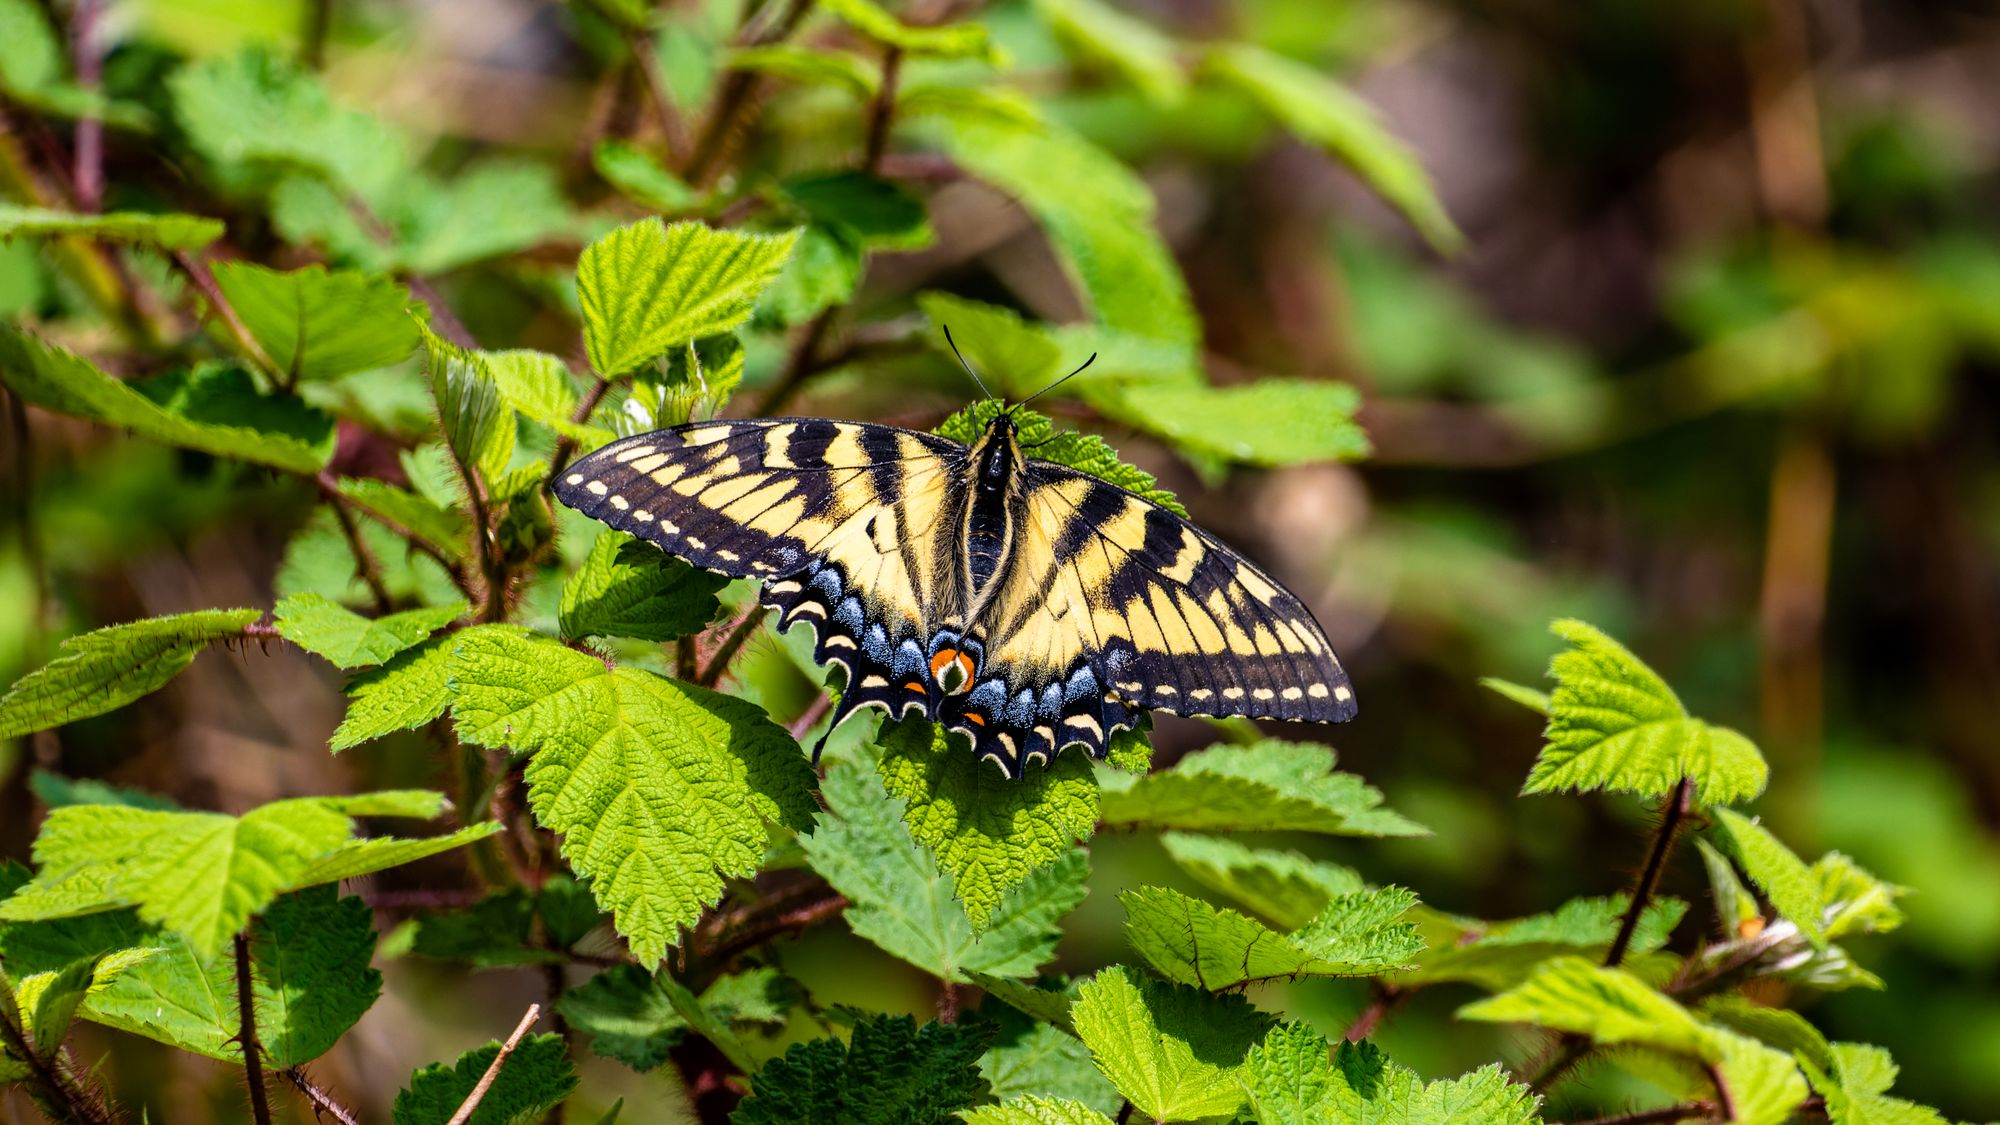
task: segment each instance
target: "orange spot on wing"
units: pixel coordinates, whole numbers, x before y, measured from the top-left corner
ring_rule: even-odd
[[[987,724],[984,717],[976,713],[967,712],[964,716],[967,721],[982,727]]]
[[[904,685],[906,689],[920,694],[924,693],[926,689],[921,682],[912,680]]]

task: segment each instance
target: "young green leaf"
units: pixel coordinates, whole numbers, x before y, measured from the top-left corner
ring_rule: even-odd
[[[1463,244],[1463,237],[1450,219],[1420,162],[1408,148],[1383,128],[1370,107],[1346,87],[1309,66],[1248,43],[1237,42],[1211,46],[1202,64],[1201,75],[1245,94],[1293,132],[1338,159],[1405,216],[1434,247],[1449,254]]]
[[[700,194],[664,167],[651,152],[630,142],[616,138],[599,141],[592,153],[592,165],[606,181],[628,198],[650,209],[666,213],[685,212],[701,203]]]
[[[1353,417],[1361,396],[1348,384],[1294,379],[1266,378],[1247,385],[1217,388],[1197,383],[1133,383],[1098,400],[1103,408],[1187,450],[1235,462],[1264,466],[1279,466],[1321,461],[1350,461],[1365,457],[1370,449],[1368,438]]]
[[[1698,798],[1706,804],[1735,802],[1753,797],[1763,789],[1769,771],[1757,747],[1739,733],[1692,718],[1668,685],[1622,645],[1584,622],[1564,618],[1552,624],[1552,631],[1573,646],[1553,657],[1549,673],[1558,683],[1551,696],[1545,746],[1522,789],[1524,793],[1599,789],[1659,797],[1672,791],[1682,777],[1693,777]]]
[[[570,419],[579,402],[568,365],[560,357],[529,349],[480,352],[486,362],[486,369],[495,382],[503,401],[525,418],[562,433],[571,432],[576,426]]]
[[[462,636],[438,636],[400,653],[382,665],[355,676],[346,687],[350,702],[345,716],[328,744],[335,753],[393,732],[421,726],[443,715],[451,702],[450,677],[451,652]]]
[[[1072,1011],[1077,1033],[1089,1049],[1099,1069],[1136,1108],[1155,1120],[1177,1120],[1233,1114],[1245,1100],[1237,1075],[1246,1053],[1272,1026],[1271,1018],[1253,1008],[1241,995],[1217,996],[1192,988],[1133,977],[1124,967],[1112,966],[1084,985]]]
[[[495,485],[507,471],[517,438],[516,418],[502,397],[485,353],[464,349],[426,330],[424,334],[431,386],[445,441],[457,463]]]
[[[715,616],[720,606],[714,595],[728,582],[725,578],[698,570],[622,533],[606,530],[599,533],[584,564],[573,573],[563,587],[559,615],[564,637],[621,636],[664,642],[702,631]]]
[[[1904,889],[1878,880],[1838,852],[1829,853],[1810,867],[1758,822],[1728,809],[1715,809],[1717,840],[1772,903],[1780,916],[1793,923],[1815,947],[1824,950],[1832,940],[1855,933],[1879,932],[1897,928],[1903,918],[1894,901]]]
[[[1176,44],[1149,23],[1098,0],[1035,0],[1034,8],[1064,45],[1082,60],[1110,70],[1156,105],[1173,105],[1186,93],[1187,78],[1176,55]]]
[[[1388,1061],[1369,1042],[1341,1043],[1335,1051],[1311,1028],[1295,1023],[1274,1028],[1248,1055],[1242,1069],[1242,1082],[1259,1121],[1309,1122],[1383,1121],[1388,1122],[1449,1122],[1467,1125],[1530,1125],[1537,1120],[1537,1097],[1526,1087],[1509,1082],[1498,1066],[1490,1065],[1459,1078],[1426,1083],[1412,1071]]]
[[[406,290],[391,278],[352,271],[332,271],[316,264],[286,273],[245,262],[220,262],[213,269],[217,284],[267,356],[292,379],[323,379],[395,363],[409,357],[419,345],[420,335],[415,322],[405,312],[410,299]]]
[[[905,23],[872,0],[820,0],[820,6],[862,34],[884,45],[912,55],[950,59],[973,58],[996,63],[1001,60],[983,25],[968,22],[934,26],[913,26]]]
[[[1287,931],[1302,927],[1322,912],[1333,897],[1361,892],[1366,886],[1357,872],[1339,865],[1308,859],[1297,852],[1251,848],[1226,838],[1168,831],[1159,838],[1171,858],[1186,872],[1208,889],[1231,897]]]
[[[875,97],[880,85],[879,69],[854,54],[789,44],[777,44],[732,48],[724,56],[722,64],[726,69],[748,71],[810,85],[823,85],[843,88],[859,100]]]
[[[584,317],[586,345],[593,368],[607,378],[619,375],[698,339],[727,332],[746,322],[758,296],[774,281],[797,241],[796,232],[767,236],[713,230],[695,221],[667,225],[653,218],[619,228],[589,244],[578,263],[578,293]]]
[[[731,1120],[737,1125],[890,1125],[894,1123],[943,1121],[988,1096],[987,1084],[975,1065],[994,1035],[991,1027],[976,1023],[926,1024],[919,1028],[912,1017],[879,1015],[858,1023],[848,1044],[830,1038],[794,1045],[784,1055],[765,1064],[753,1080],[753,1095],[741,1103]]]
[[[263,614],[253,609],[203,611],[153,618],[106,628],[66,639],[57,658],[16,682],[0,701],[0,739],[11,738],[112,711],[160,688],[191,663],[194,657],[214,642],[238,636]]]
[[[463,741],[532,753],[526,770],[530,803],[539,823],[564,835],[562,851],[579,877],[591,878],[593,891],[643,965],[656,962],[722,893],[724,876],[751,876],[762,859],[769,821],[801,829],[811,822],[811,770],[794,741],[753,705],[634,668],[609,668],[599,659],[518,630],[497,628],[463,636],[453,657],[454,712]]]
[[[98,960],[89,958],[75,961],[59,970],[28,974],[13,983],[0,974],[0,991],[12,986],[11,998],[19,1017],[19,1023],[33,1054],[45,1058],[54,1057],[61,1049],[79,1009],[95,982]]]
[[[1126,934],[1136,950],[1168,979],[1216,991],[1276,978],[1376,975],[1403,967],[1424,947],[1415,927],[1401,918],[1417,902],[1413,893],[1397,888],[1335,896],[1321,914],[1295,933],[1281,934],[1244,915],[1159,887],[1142,887],[1119,895],[1127,915]]]
[[[1188,512],[1171,493],[1157,487],[1155,477],[1120,460],[1115,450],[1098,436],[1057,430],[1047,417],[1028,410],[1016,410],[1014,416],[1022,445],[1033,447],[1035,458],[1068,467],[1099,478],[1184,517]],[[1007,408],[1005,403],[990,399],[978,401],[946,418],[933,432],[964,444],[973,444],[993,418]]]
[[[372,1006],[381,989],[381,974],[369,966],[376,946],[372,911],[359,897],[340,897],[333,886],[324,885],[278,898],[253,926],[251,948],[253,982],[262,982],[254,1005],[259,1043],[275,1066],[297,1066],[325,1053]]]
[[[1382,794],[1353,775],[1331,771],[1335,752],[1322,745],[1266,740],[1250,746],[1218,746],[1186,756],[1173,769],[1138,778],[1102,772],[1102,819],[1107,825],[1213,830],[1302,831],[1364,836],[1410,836],[1426,834],[1426,829],[1381,806]]]
[[[440,836],[418,838],[372,837],[350,840],[331,853],[312,862],[298,880],[299,886],[316,885],[360,877],[450,851],[498,833],[505,827],[498,822],[489,819]]]
[[[397,193],[386,204],[384,217],[394,232],[397,245],[393,266],[419,275],[444,273],[477,262],[528,250],[548,240],[569,237],[577,225],[552,168],[544,163],[507,159],[478,162],[442,183],[422,173],[399,180]]]
[[[281,599],[273,611],[275,627],[286,639],[344,669],[378,665],[427,639],[431,634],[469,611],[470,606],[463,602],[435,608],[421,608],[369,620],[317,594],[300,594]]]
[[[1046,769],[1008,780],[972,757],[970,749],[954,741],[932,723],[917,721],[885,725],[878,739],[881,748],[880,775],[887,792],[906,802],[904,821],[911,836],[931,853],[953,884],[976,931],[984,930],[1007,893],[1034,874],[1072,854],[1095,830],[1098,788],[1088,759],[1080,754],[1064,755]]]
[[[925,339],[940,356],[957,364],[950,345],[955,341],[968,364],[988,383],[999,388],[1003,397],[1023,400],[1064,373],[1058,369],[1065,359],[1060,347],[1042,327],[1028,323],[1013,310],[940,292],[925,292],[916,298],[920,309],[936,328]],[[947,341],[942,330],[947,327],[953,330],[952,341]]]
[[[0,241],[21,237],[47,237],[74,234],[102,241],[145,246],[167,250],[196,250],[218,240],[226,231],[222,221],[188,214],[124,212],[98,214],[74,213],[0,203]]]
[[[1416,969],[1399,979],[1420,985],[1462,980],[1496,993],[1516,986],[1539,964],[1555,956],[1571,954],[1602,958],[1615,936],[1630,899],[1622,895],[1571,900],[1554,912],[1491,923],[1459,918],[1433,911],[1418,911],[1414,918],[1428,948],[1416,958]],[[1664,896],[1649,902],[1629,943],[1628,961],[1661,948],[1686,911],[1687,903]]]
[[[1801,1054],[1799,1062],[1814,1090],[1824,1098],[1826,1112],[1833,1125],[1945,1125],[1946,1119],[1931,1108],[1888,1095],[1899,1069],[1886,1049],[1869,1045],[1840,1042],[1830,1045],[1830,1058],[1817,1062]]]
[[[994,1098],[1002,1101],[1024,1095],[1038,1095],[1070,1100],[1095,1112],[1114,1113],[1122,1099],[1114,1087],[1095,1067],[1087,1048],[1071,1033],[1031,1017],[1003,1003],[981,1004],[979,1018],[996,1026],[996,1041],[979,1063],[982,1074],[987,1078]]]
[[[525,1036],[512,1052],[464,1125],[516,1125],[537,1120],[568,1097],[578,1083],[562,1037],[553,1033]],[[464,1053],[452,1067],[433,1063],[412,1074],[408,1087],[398,1092],[392,1110],[393,1125],[447,1125],[486,1072],[502,1047],[497,1041]]]
[[[218,381],[203,380],[203,395],[166,405],[102,371],[86,359],[7,324],[0,324],[0,375],[21,399],[49,410],[121,428],[147,438],[220,456],[311,474],[323,468],[333,453],[332,422],[286,396],[257,394],[239,372]],[[311,432],[302,435],[300,423],[315,421]]]
[[[966,1125],[1111,1125],[1111,1117],[1083,1103],[1069,1099],[1025,1096],[996,1105],[972,1107],[958,1116]]]

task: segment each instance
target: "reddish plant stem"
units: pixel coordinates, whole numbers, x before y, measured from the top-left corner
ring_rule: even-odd
[[[240,1026],[238,1041],[244,1056],[246,1073],[245,1079],[249,1094],[253,1120],[259,1125],[271,1125],[272,1121],[256,1028],[249,939],[245,933],[239,932],[233,938],[235,970]]]
[[[879,169],[893,120],[902,56],[901,49],[893,46],[886,51],[881,68],[881,85],[871,104],[865,144],[864,169],[872,173]]]
[[[368,587],[378,612],[387,613],[391,609],[392,600],[380,571],[379,564],[364,540],[352,513],[347,507],[336,503],[331,506],[343,534],[356,558],[356,573]]]
[[[173,252],[173,260],[220,318],[240,350],[271,378],[289,387],[292,380],[275,362],[252,335],[216,282],[206,260],[189,251],[179,250]]]
[[[447,556],[443,549],[416,532],[361,501],[349,497],[340,491],[337,480],[330,471],[322,470],[313,476],[314,483],[324,498],[334,505],[348,507],[382,524],[413,547],[432,558],[450,575],[456,584],[470,596],[472,592],[469,581],[461,566]]]
[[[819,348],[830,328],[838,307],[830,307],[822,312],[809,323],[794,346],[781,377],[758,402],[752,413],[757,417],[770,417],[782,408],[811,376],[831,365],[816,358]]]
[[[831,708],[833,700],[831,696],[823,692],[807,709],[787,727],[795,740],[801,740],[827,713]]]
[[[609,381],[599,376],[582,398],[572,415],[571,421],[580,425],[586,423],[607,395],[612,385]],[[567,464],[576,449],[576,441],[565,434],[559,438],[551,458],[548,479],[551,483]]]
[[[1604,962],[1607,968],[1618,966],[1627,954],[1636,927],[1657,888],[1669,854],[1691,804],[1693,792],[1693,778],[1684,777],[1677,784],[1666,804],[1643,870]]]
[[[21,1028],[5,1017],[0,1017],[0,1044],[12,1056],[23,1061],[33,1076],[33,1083],[39,1094],[59,1106],[67,1119],[89,1125],[112,1125],[115,1120],[110,1110],[66,1069],[59,1059],[47,1057],[38,1050]]]
[[[755,104],[761,78],[754,71],[731,71],[723,82],[684,170],[684,178],[697,187],[705,187],[715,176],[736,132],[742,128],[745,117]],[[787,5],[780,16],[768,30],[753,33],[747,26],[739,37],[742,45],[767,45],[785,39],[794,31],[809,9],[811,0],[785,0]]]
[[[1714,1104],[1702,1101],[1692,1101],[1653,1109],[1622,1114],[1609,1115],[1574,1123],[1570,1125],[1652,1125],[1675,1122],[1714,1114],[1717,1108]]]
[[[695,682],[707,687],[713,687],[727,670],[729,664],[751,636],[755,634],[762,622],[764,606],[753,604],[749,611],[742,615],[711,654],[707,663],[701,670]]]
[[[1345,1031],[1343,1038],[1351,1043],[1365,1038],[1374,1032],[1383,1020],[1410,995],[1410,991],[1378,982],[1371,982],[1371,998],[1369,1002]]]
[[[73,160],[73,185],[79,211],[96,212],[101,209],[103,190],[103,122],[95,112],[87,112],[76,121]],[[71,22],[71,51],[78,85],[89,91],[95,91],[101,83],[102,53],[97,27],[103,0],[76,0]]]

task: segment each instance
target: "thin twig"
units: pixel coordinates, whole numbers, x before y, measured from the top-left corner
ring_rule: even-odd
[[[834,894],[789,911],[765,923],[732,936],[721,943],[709,958],[709,964],[719,969],[740,954],[786,934],[801,932],[821,922],[839,915],[847,909],[850,901],[842,895]]]
[[[599,376],[579,402],[571,418],[572,422],[579,425],[586,424],[611,389],[612,383]],[[561,435],[558,440],[551,458],[547,480],[553,482],[566,465],[576,449],[576,441],[568,435]]]
[[[681,168],[687,157],[687,137],[685,124],[673,101],[671,88],[660,68],[657,53],[644,32],[638,29],[627,29],[625,33],[626,42],[652,101],[655,114],[660,120],[668,168]]]
[[[760,604],[753,604],[750,610],[743,615],[710,656],[707,664],[703,666],[695,681],[702,686],[713,687],[720,679],[737,653],[761,625],[765,608]]]
[[[446,1125],[465,1125],[493,1084],[505,1062],[531,1027],[540,1018],[541,1008],[540,1004],[531,1004],[515,1029],[502,1046],[479,1081]]]
[[[6,1053],[23,1062],[34,1077],[33,1088],[61,1107],[67,1119],[89,1125],[113,1125],[116,1119],[95,1093],[86,1087],[58,1060],[44,1056],[21,1028],[5,1017],[0,1017],[0,1045],[5,1047]]]
[[[724,79],[684,170],[684,178],[696,187],[705,187],[716,173],[733,136],[742,125],[741,119],[755,103],[762,76],[753,71],[735,70]],[[747,26],[739,37],[740,45],[766,45],[783,40],[795,30],[810,6],[812,0],[786,0],[787,7],[769,30],[752,34]]]
[[[392,606],[392,600],[380,570],[379,564],[363,538],[352,513],[346,506],[336,503],[331,506],[337,521],[356,559],[356,574],[368,587],[378,612],[387,614]]]
[[[345,494],[339,488],[338,481],[330,471],[322,470],[311,477],[324,499],[338,506],[345,506],[374,520],[438,563],[462,590],[471,594],[469,581],[460,564],[450,558],[444,548],[366,503]]]
[[[753,417],[769,417],[779,411],[811,376],[826,368],[827,363],[817,358],[818,349],[828,332],[838,307],[825,309],[809,323],[794,346],[785,369],[779,379],[759,401],[753,410]]]
[[[1708,1061],[1704,1066],[1716,1092],[1718,1116],[1725,1121],[1736,1121],[1734,1101],[1718,1064]]]
[[[245,933],[240,932],[233,936],[235,968],[240,1027],[237,1039],[244,1056],[246,1072],[245,1080],[249,1091],[253,1120],[259,1125],[271,1125],[272,1121],[256,1028],[249,939]]]
[[[1637,925],[1658,885],[1669,853],[1691,803],[1693,792],[1693,778],[1684,776],[1677,784],[1667,802],[1644,867],[1613,942],[1606,955],[1604,965],[1609,968],[1618,966],[1625,957]]]
[[[73,183],[78,210],[96,213],[101,207],[104,183],[103,170],[103,121],[95,111],[86,111],[76,122],[74,136]],[[76,0],[70,26],[70,43],[77,84],[94,93],[100,85],[103,55],[98,27],[102,0]]]
[[[1715,1113],[1717,1107],[1711,1103],[1703,1101],[1692,1101],[1653,1109],[1622,1114],[1608,1115],[1572,1123],[1568,1125],[1654,1125],[1707,1116]]]
[[[329,1093],[311,1080],[299,1066],[283,1068],[279,1073],[290,1081],[308,1100],[312,1107],[316,1120],[324,1120],[329,1117],[343,1125],[360,1125],[353,1112],[333,1098]]]
[[[178,250],[173,253],[173,260],[207,301],[212,309],[221,319],[238,348],[262,370],[276,381],[285,381],[286,374],[251,334],[217,283],[205,259],[185,250]]]
[[[880,87],[870,107],[864,154],[864,169],[872,173],[879,169],[893,120],[902,56],[900,48],[892,46],[887,49],[882,62]]]

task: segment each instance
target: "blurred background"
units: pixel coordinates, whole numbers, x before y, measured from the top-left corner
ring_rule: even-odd
[[[1294,840],[1453,911],[1497,919],[1624,889],[1642,858],[1645,808],[1619,799],[1515,796],[1539,743],[1537,718],[1478,686],[1481,675],[1535,683],[1555,645],[1548,619],[1580,615],[1623,639],[1677,686],[1691,710],[1756,738],[1773,765],[1761,813],[1804,856],[1838,848],[1910,891],[1906,928],[1855,950],[1888,988],[1838,993],[1805,1009],[1832,1037],[1883,1044],[1903,1066],[1896,1092],[1960,1118],[2000,1117],[2000,221],[2000,5],[1963,0],[1125,0],[1118,6],[1183,40],[1248,39],[1344,79],[1416,153],[1464,240],[1444,256],[1339,165],[1216,89],[1161,105],[1066,52],[1027,3],[916,3],[929,20],[964,14],[988,24],[1042,110],[1110,150],[1144,177],[1201,316],[1211,379],[1274,372],[1353,383],[1374,453],[1360,463],[1218,473],[1080,408],[1065,412],[1176,489],[1196,519],[1267,564],[1314,605],[1356,681],[1361,718],[1329,735],[1343,759],[1435,837],[1339,846]],[[407,130],[440,169],[496,152],[547,163],[570,205],[615,208],[589,161],[593,139],[640,112],[631,82],[609,80],[618,37],[585,8],[531,0],[116,0],[96,5],[105,89],[155,107],[169,67],[260,43],[289,56],[314,43],[334,98]],[[13,429],[0,494],[37,512],[39,541],[0,527],[0,679],[43,662],[60,636],[99,624],[211,605],[264,605],[311,496],[301,485],[36,413],[32,448]],[[420,743],[392,740],[334,759],[323,749],[342,702],[327,666],[277,645],[268,654],[210,653],[167,692],[128,710],[0,750],[0,855],[25,858],[35,822],[27,766],[151,789],[197,806],[236,809],[280,795],[434,781]],[[898,147],[887,167],[927,195],[937,244],[872,259],[854,308],[890,322],[920,289],[947,289],[1062,322],[1080,308],[1038,230],[1008,198]],[[491,1035],[538,983],[501,971],[476,1000],[426,965],[397,965],[385,1000],[322,1069],[334,1084],[391,1095],[413,1059],[444,1058]],[[555,229],[519,253],[430,279],[484,346],[577,350],[561,289],[582,237]],[[794,411],[933,425],[971,392],[937,355],[908,350],[830,372],[804,387]],[[1514,1031],[1449,1019],[1472,992],[1426,991],[1379,1033],[1391,1055],[1433,1075],[1528,1051]],[[786,946],[781,956],[824,1000],[923,1010],[930,998],[883,959],[834,926]],[[1098,890],[1073,920],[1061,968],[1084,972],[1123,953],[1115,886],[1178,879],[1153,841],[1104,836],[1092,845]],[[718,79],[713,55],[741,18],[741,0],[665,0],[657,14],[660,69],[681,105],[698,105]],[[853,148],[852,111],[803,97],[776,104],[744,143],[747,162],[804,170]],[[112,130],[105,180],[159,206],[197,195],[169,144]],[[45,316],[67,299],[34,245],[0,246],[0,311]],[[179,1060],[116,1081],[179,1090],[168,1105],[235,1107],[241,1094],[227,1068]],[[1359,990],[1298,986],[1282,1001],[1337,1031],[1364,1001]],[[1669,873],[1666,890],[1698,902],[1674,944],[1688,949],[1712,916],[1691,851]],[[232,239],[280,265],[308,261],[254,215],[232,217]],[[785,337],[776,331],[752,358],[738,410],[776,376]],[[1208,727],[1162,717],[1161,761],[1213,740]],[[7,121],[28,146],[69,126],[17,103]],[[597,1061],[586,1084],[643,1091],[649,1083]],[[72,4],[43,2],[51,26],[69,26]]]

